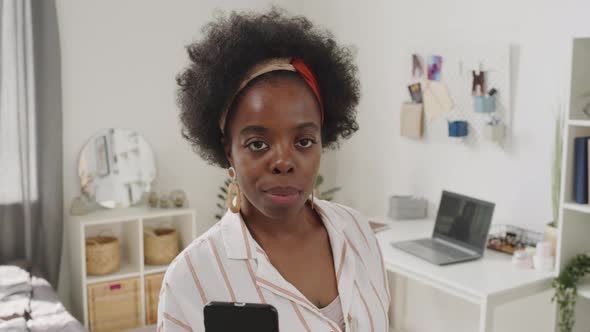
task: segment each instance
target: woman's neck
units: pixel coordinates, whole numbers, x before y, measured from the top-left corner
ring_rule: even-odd
[[[265,242],[264,239],[285,240],[305,236],[309,232],[317,228],[317,220],[312,215],[312,210],[305,203],[296,213],[275,217],[271,217],[264,214],[253,206],[248,200],[242,200],[243,203],[241,211],[242,217],[245,223],[255,240]]]

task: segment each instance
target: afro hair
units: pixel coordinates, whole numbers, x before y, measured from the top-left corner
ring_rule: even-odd
[[[337,45],[330,32],[315,28],[307,18],[300,16],[288,16],[284,11],[274,8],[262,14],[232,12],[229,17],[220,16],[203,28],[204,38],[187,46],[190,63],[177,77],[178,90],[177,98],[182,126],[182,135],[189,141],[196,152],[209,163],[226,168],[230,166],[224,152],[222,137],[219,121],[223,110],[234,95],[247,71],[255,65],[270,58],[283,57],[299,57],[311,68],[317,79],[324,106],[324,123],[321,130],[323,148],[337,148],[340,138],[346,139],[359,129],[356,120],[356,109],[360,96],[360,87],[352,48]]]

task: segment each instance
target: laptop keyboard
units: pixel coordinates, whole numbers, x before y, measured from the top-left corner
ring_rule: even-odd
[[[443,254],[452,258],[457,259],[473,256],[470,254],[455,248],[448,246],[442,244],[433,240],[429,239],[424,239],[416,241],[419,245],[424,247],[429,248],[440,254]]]

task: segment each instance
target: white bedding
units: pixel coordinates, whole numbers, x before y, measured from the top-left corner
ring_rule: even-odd
[[[86,331],[83,327],[64,307],[52,287],[44,278],[32,277],[25,270],[12,266],[0,266],[0,309],[0,332],[22,332],[26,331],[37,332],[51,332],[56,331],[75,332]]]

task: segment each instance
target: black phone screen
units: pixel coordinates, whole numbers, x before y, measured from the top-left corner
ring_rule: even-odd
[[[272,305],[266,304],[244,303],[220,302],[210,302],[204,308],[204,319],[206,332],[250,331],[265,332],[279,332],[278,317],[278,312]]]

